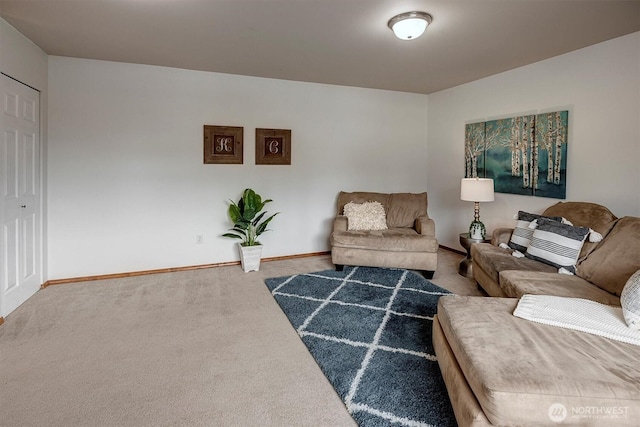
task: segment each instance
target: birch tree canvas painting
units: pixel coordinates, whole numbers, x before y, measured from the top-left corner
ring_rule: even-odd
[[[536,166],[534,170],[533,191],[534,196],[566,199],[567,144],[568,110],[537,115],[535,129],[535,151]]]
[[[494,179],[495,192],[566,199],[566,178],[568,110],[557,112],[522,116],[469,124],[465,125],[465,177],[484,177]]]
[[[485,134],[485,122],[469,124],[465,125],[465,177],[485,177],[485,148],[484,144]]]

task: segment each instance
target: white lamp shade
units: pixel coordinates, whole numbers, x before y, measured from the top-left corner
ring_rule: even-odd
[[[494,201],[494,184],[493,179],[485,178],[463,178],[461,182],[461,188],[460,197],[462,201],[485,202],[489,202]]]

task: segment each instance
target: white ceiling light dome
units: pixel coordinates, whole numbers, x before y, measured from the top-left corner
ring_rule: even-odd
[[[432,21],[432,16],[424,12],[414,11],[412,12],[406,12],[395,16],[388,21],[388,25],[389,27],[399,39],[406,40],[412,40],[421,36],[425,31],[427,27]]]

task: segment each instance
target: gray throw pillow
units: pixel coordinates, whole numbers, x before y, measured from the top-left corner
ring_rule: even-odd
[[[621,294],[620,299],[623,314],[625,321],[630,328],[636,330],[640,330],[640,270],[638,270],[629,278],[624,287]]]

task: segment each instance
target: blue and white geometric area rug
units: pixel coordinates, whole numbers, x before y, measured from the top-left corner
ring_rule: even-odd
[[[264,280],[268,288],[345,404],[355,421],[361,426],[382,426],[395,425],[418,426],[455,426],[456,422],[432,345],[432,319],[437,310],[438,297],[451,293],[429,282],[417,273],[405,270],[362,267],[345,267],[342,273],[332,270]]]

